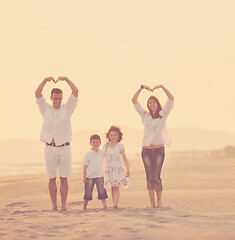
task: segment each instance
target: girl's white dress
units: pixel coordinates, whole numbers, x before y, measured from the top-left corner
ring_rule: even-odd
[[[104,186],[105,188],[112,187],[118,187],[122,185],[122,186],[127,187],[129,184],[122,162],[122,156],[121,151],[125,150],[124,149],[124,145],[120,143],[117,143],[115,147],[111,148],[108,143],[104,145],[104,150],[105,154],[104,154],[106,161],[105,171],[104,178]]]

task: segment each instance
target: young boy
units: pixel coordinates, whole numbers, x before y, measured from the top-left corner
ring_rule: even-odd
[[[107,208],[106,202],[106,198],[108,198],[106,190],[104,187],[104,182],[103,175],[104,175],[102,167],[102,163],[104,155],[102,151],[99,148],[101,144],[101,141],[100,136],[95,134],[90,137],[90,140],[91,150],[85,154],[83,162],[84,167],[83,168],[83,181],[85,184],[84,205],[83,209],[86,211],[89,200],[92,200],[93,187],[94,187],[95,183],[97,188],[98,194],[98,199],[102,200],[104,210],[106,208]]]

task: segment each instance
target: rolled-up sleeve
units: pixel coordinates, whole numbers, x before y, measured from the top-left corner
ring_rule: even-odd
[[[46,110],[48,104],[47,104],[45,99],[42,95],[41,98],[36,98],[36,102],[39,107],[40,111],[42,115],[43,117]]]
[[[67,109],[70,115],[72,115],[72,114],[74,111],[77,105],[78,99],[78,97],[76,97],[72,94],[71,94],[66,104]]]
[[[136,104],[133,104],[136,110],[140,115],[142,118],[146,112],[142,107],[138,101]]]
[[[162,110],[160,111],[160,115],[163,117],[167,117],[172,109],[174,105],[174,100],[172,100],[168,99]]]

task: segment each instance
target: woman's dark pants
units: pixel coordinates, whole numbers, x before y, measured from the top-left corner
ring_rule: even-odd
[[[160,148],[152,149],[143,148],[141,154],[145,169],[147,181],[147,189],[150,190],[155,189],[156,192],[162,192],[163,188],[162,187],[162,182],[160,177],[161,173],[161,171],[165,156],[165,148],[163,147]]]

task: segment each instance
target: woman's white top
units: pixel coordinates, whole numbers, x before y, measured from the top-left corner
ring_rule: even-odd
[[[143,108],[138,101],[134,106],[136,110],[140,115],[144,126],[144,135],[142,145],[145,146],[164,144],[168,146],[170,145],[170,140],[168,136],[167,131],[165,124],[167,118],[170,112],[174,105],[174,100],[172,100],[168,99],[165,105],[159,113],[162,117],[163,118],[155,118],[157,119],[152,118],[151,114],[143,109]]]

